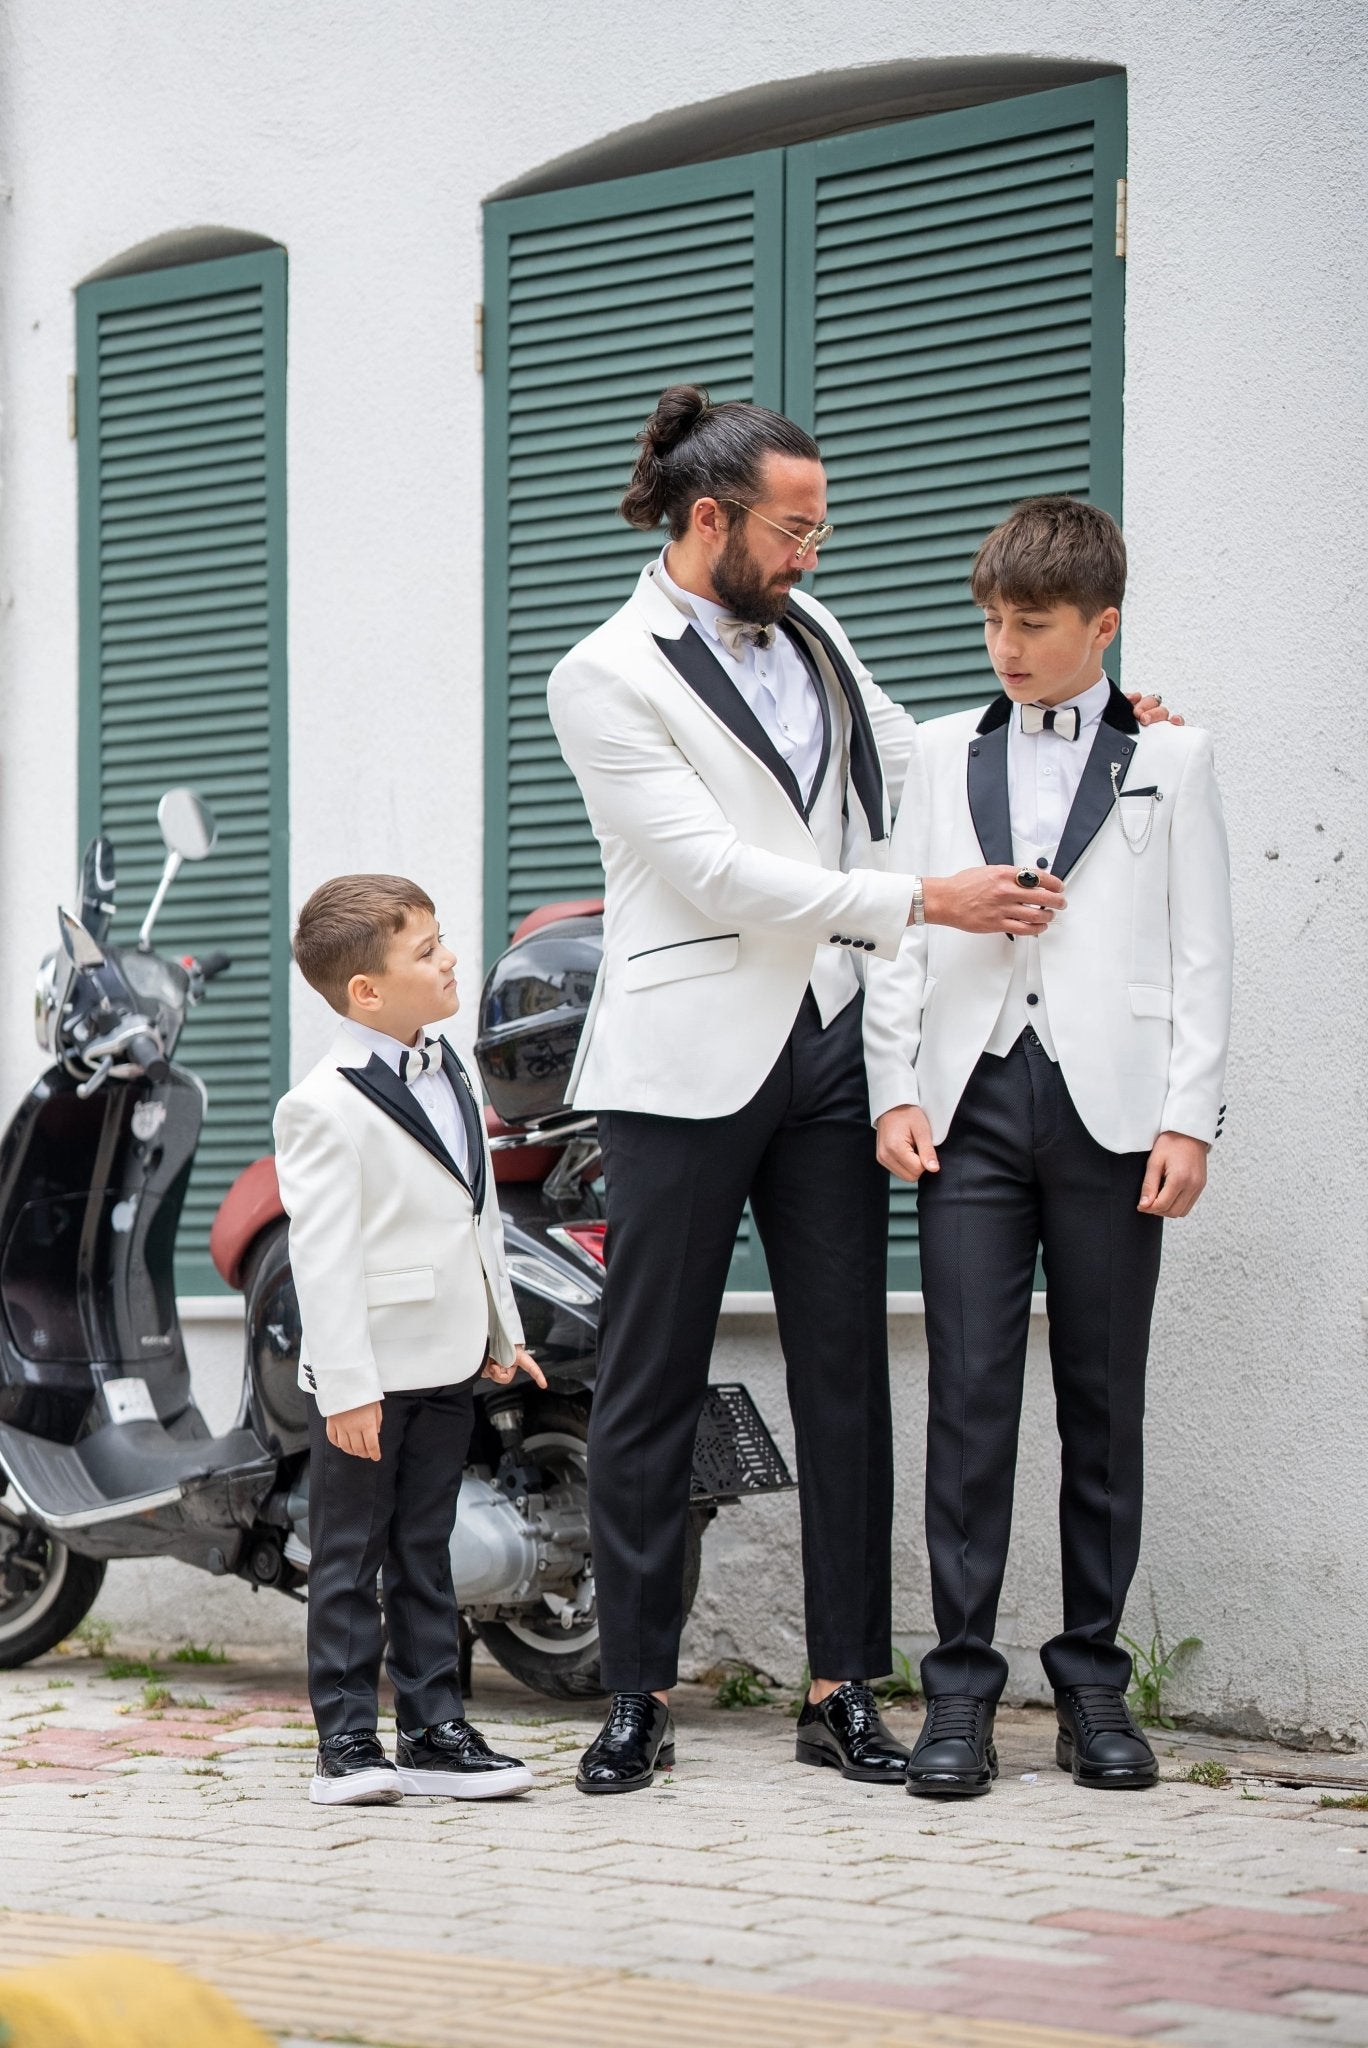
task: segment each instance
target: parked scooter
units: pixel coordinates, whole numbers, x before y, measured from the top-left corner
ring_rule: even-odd
[[[247,1296],[245,1377],[235,1428],[214,1438],[193,1400],[174,1294],[173,1244],[203,1118],[203,1084],[172,1057],[189,1012],[229,962],[224,954],[174,963],[151,948],[153,924],[182,860],[206,858],[216,840],[212,816],[191,790],[170,791],[158,809],[168,860],[135,947],[111,946],[115,853],[97,839],[83,861],[80,916],[61,912],[62,949],[44,962],[38,993],[37,1035],[55,1062],[27,1095],[0,1144],[0,1668],[29,1662],[67,1635],[96,1599],[108,1558],[165,1555],[302,1598],[308,1571],[307,1412],[297,1382],[300,1322],[273,1159],[248,1166],[223,1201],[210,1243],[220,1273]],[[601,904],[557,906],[532,914],[491,973],[482,998],[478,1055],[495,1108],[488,1113],[515,1296],[549,1389],[478,1382],[476,1432],[461,1488],[451,1554],[466,1650],[475,1631],[509,1672],[553,1697],[583,1698],[601,1691],[587,1508],[587,1450],[604,1243],[594,1120],[564,1110],[564,1088],[601,959]],[[793,1484],[744,1387],[713,1387],[697,1440],[684,1594],[688,1612],[699,1580],[702,1530],[721,1504]]]

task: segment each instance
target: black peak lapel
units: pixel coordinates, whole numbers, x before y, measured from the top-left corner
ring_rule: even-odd
[[[1089,847],[1113,806],[1135,754],[1136,740],[1128,735],[1139,731],[1128,702],[1113,689],[1113,699],[1118,698],[1130,718],[1129,730],[1119,728],[1107,715],[1113,707],[1110,702],[1099,726],[1055,856],[1054,873],[1063,881]]]
[[[1109,698],[1102,715],[1103,722],[1123,734],[1134,736],[1141,730],[1135,712],[1128,698],[1109,680]]]
[[[990,865],[1014,865],[1007,758],[1008,722],[1003,718],[990,725],[986,714],[969,746],[967,765],[967,793],[972,819],[985,861]]]
[[[841,650],[829,632],[810,615],[792,606],[779,624],[793,638],[804,636],[817,645],[830,663],[848,705],[851,722],[850,753],[850,779],[866,818],[872,842],[879,843],[887,837],[884,821],[884,783],[879,755],[868,713],[856,679]]]
[[[470,1168],[468,1181],[476,1214],[482,1213],[486,1194],[485,1131],[482,1105],[461,1062],[448,1042],[443,1040],[443,1068],[453,1088],[465,1131]]]
[[[760,723],[695,626],[691,623],[677,639],[654,635],[656,643],[688,686],[776,779],[802,818],[806,813],[799,783]]]
[[[366,1067],[344,1066],[338,1069],[342,1076],[402,1127],[470,1191],[470,1184],[461,1173],[431,1122],[419,1105],[407,1084],[377,1055],[372,1055]]]

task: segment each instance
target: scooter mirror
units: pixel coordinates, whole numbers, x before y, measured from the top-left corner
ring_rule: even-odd
[[[74,966],[82,972],[105,965],[105,954],[78,918],[64,909],[59,909],[59,919],[63,948]]]
[[[189,860],[198,861],[207,857],[216,845],[217,827],[212,812],[195,791],[186,786],[167,791],[159,802],[157,816],[163,839],[169,851]]]

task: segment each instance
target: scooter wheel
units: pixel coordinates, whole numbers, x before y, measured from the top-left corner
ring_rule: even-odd
[[[0,1506],[0,1669],[12,1669],[33,1661],[70,1635],[94,1604],[103,1583],[106,1567],[104,1561],[80,1556],[50,1536],[44,1539],[43,1574],[20,1596],[7,1596],[2,1538],[15,1526]]]

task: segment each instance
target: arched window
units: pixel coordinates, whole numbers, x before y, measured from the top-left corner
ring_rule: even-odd
[[[82,839],[104,830],[117,847],[119,911],[116,934],[127,941],[137,929],[162,861],[155,806],[164,788],[187,782],[203,794],[219,820],[219,847],[206,863],[182,870],[158,928],[158,945],[178,953],[227,949],[234,963],[187,1026],[180,1056],[207,1081],[209,1108],[177,1242],[177,1286],[182,1293],[218,1290],[208,1256],[208,1230],[218,1201],[241,1166],[270,1147],[273,1104],[288,1081],[288,853],[285,607],[285,442],[286,252],[263,237],[212,227],[160,236],[106,265],[77,288],[80,659],[80,824]]]
[[[545,714],[545,678],[557,658],[626,596],[651,544],[619,522],[615,508],[633,460],[633,435],[668,381],[701,380],[718,397],[750,397],[785,410],[817,435],[828,468],[835,535],[815,581],[885,689],[926,715],[986,698],[993,689],[965,579],[976,541],[1022,496],[1075,491],[1120,514],[1123,265],[1116,237],[1118,186],[1125,167],[1125,78],[1111,73],[1067,82],[1025,59],[894,67],[758,90],[660,119],[539,172],[486,207],[487,951],[497,952],[515,920],[541,900],[592,895],[602,885],[595,844]],[[905,1190],[896,1195],[892,1287],[916,1287],[914,1215]],[[742,1252],[732,1286],[763,1286],[756,1254]]]

